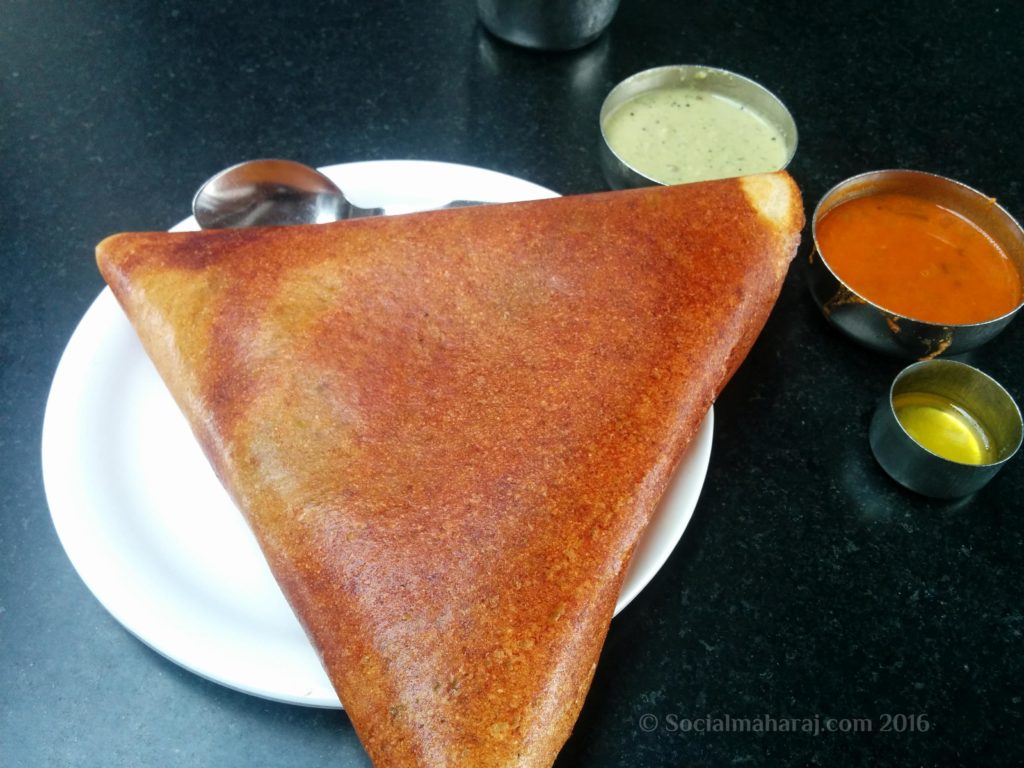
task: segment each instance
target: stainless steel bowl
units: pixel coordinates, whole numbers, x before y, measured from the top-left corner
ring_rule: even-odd
[[[525,47],[549,50],[569,50],[581,47],[595,40],[609,24],[617,11],[619,0],[478,0],[477,4],[479,20],[491,33],[508,42]]]
[[[797,150],[798,134],[794,119],[782,101],[769,91],[753,80],[726,70],[699,65],[668,65],[642,71],[627,78],[613,88],[603,102],[599,116],[601,135],[601,162],[607,182],[614,189],[661,185],[662,181],[644,174],[621,158],[610,145],[605,130],[605,121],[617,108],[630,99],[644,92],[661,88],[682,86],[722,96],[742,105],[776,127],[785,142],[785,163],[777,171],[787,167]]]
[[[846,335],[870,348],[892,355],[912,359],[925,359],[962,353],[986,343],[1003,330],[1018,312],[1022,304],[1004,315],[979,323],[945,325],[917,320],[885,309],[854,291],[833,272],[818,245],[817,223],[832,209],[843,202],[866,195],[886,192],[909,194],[932,201],[965,217],[989,235],[1010,257],[1024,277],[1024,229],[992,199],[961,183],[938,175],[910,170],[879,170],[858,175],[839,183],[824,196],[815,209],[812,220],[813,249],[809,259],[808,282],[811,293],[827,320]]]
[[[1011,396],[998,382],[974,367],[952,360],[931,360],[912,364],[898,374],[889,391],[879,404],[872,421],[869,434],[872,451],[882,468],[899,483],[916,492],[935,498],[958,498],[976,492],[995,476],[1020,448],[1024,429],[1020,410]],[[914,439],[898,418],[894,402],[897,397],[908,393],[925,393],[939,396],[969,413],[984,429],[991,442],[991,461],[979,464],[960,463],[938,455]]]

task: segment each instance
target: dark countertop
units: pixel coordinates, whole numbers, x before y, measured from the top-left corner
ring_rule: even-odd
[[[50,520],[41,478],[40,432],[48,388],[63,347],[102,285],[91,255],[96,241],[117,230],[166,228],[184,217],[193,191],[210,173],[244,158],[280,155],[319,165],[365,159],[432,159],[492,168],[571,194],[605,188],[597,158],[597,110],[610,86],[635,71],[666,63],[706,63],[756,78],[786,101],[800,126],[800,148],[791,168],[810,211],[827,188],[849,175],[876,168],[909,167],[952,176],[998,198],[1011,213],[1024,216],[1022,5],[1013,3],[759,3],[626,0],[605,36],[574,54],[540,54],[500,44],[479,29],[470,0],[278,3],[264,2],[7,2],[0,18],[0,469],[0,763],[6,766],[331,766],[369,764],[344,713],[267,702],[212,684],[168,662],[125,631],[87,590],[65,556]],[[613,624],[589,698],[558,766],[792,765],[1024,765],[1024,668],[1022,611],[1024,460],[1018,457],[986,489],[958,504],[929,501],[899,489],[875,464],[867,446],[867,423],[875,402],[902,364],[858,348],[829,329],[811,303],[804,282],[804,246],[768,326],[719,402],[711,466],[699,505],[680,545],[654,581]],[[871,718],[871,733],[683,732],[681,723],[726,718],[788,718]],[[1019,321],[969,359],[1024,399],[1023,324]]]

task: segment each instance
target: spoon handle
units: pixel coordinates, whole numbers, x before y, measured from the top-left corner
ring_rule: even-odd
[[[371,208],[363,208],[346,201],[346,212],[338,218],[361,218],[385,215],[397,215],[415,212],[438,210],[487,204],[487,201],[462,200],[451,200],[443,205],[432,206],[428,208],[414,207],[407,208],[402,206],[383,208],[379,207]]]
[[[489,204],[495,201],[484,201],[464,200],[460,199],[451,201],[438,205],[432,205],[425,208],[419,205],[409,206],[405,206],[401,205],[391,206],[381,209],[360,209],[360,213],[353,213],[352,216],[381,215],[399,215],[411,213],[423,212]],[[375,214],[368,214],[361,212],[366,210],[373,210],[379,212]]]
[[[362,218],[386,215],[387,211],[383,208],[376,207],[374,208],[364,208],[356,206],[345,200],[345,212],[337,218],[339,219]]]
[[[489,204],[494,201],[459,200],[453,200],[439,207],[444,209],[451,208],[455,208],[472,206]]]

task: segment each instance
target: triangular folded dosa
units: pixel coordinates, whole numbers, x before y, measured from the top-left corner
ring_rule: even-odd
[[[184,233],[141,233],[112,236],[98,247],[98,263],[219,476],[250,523],[278,582],[310,636],[364,745],[377,766],[550,766],[572,728],[591,680],[629,558],[681,454],[719,390],[741,361],[767,318],[798,242],[803,216],[796,185],[783,173],[737,180],[600,194],[300,227]]]

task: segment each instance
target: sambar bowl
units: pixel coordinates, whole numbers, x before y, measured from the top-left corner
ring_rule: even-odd
[[[827,321],[847,336],[871,349],[893,356],[911,359],[927,359],[964,353],[991,340],[1009,324],[1024,304],[1023,299],[1011,310],[979,322],[963,323],[940,323],[918,319],[885,307],[854,289],[833,269],[821,247],[818,235],[819,224],[827,214],[841,204],[861,197],[886,193],[904,194],[934,203],[967,220],[994,242],[1014,264],[1018,275],[1024,277],[1024,231],[1016,220],[993,199],[958,181],[926,172],[902,169],[891,169],[867,172],[842,181],[827,192],[818,204],[812,218],[813,249],[809,257],[808,284],[811,294]]]

